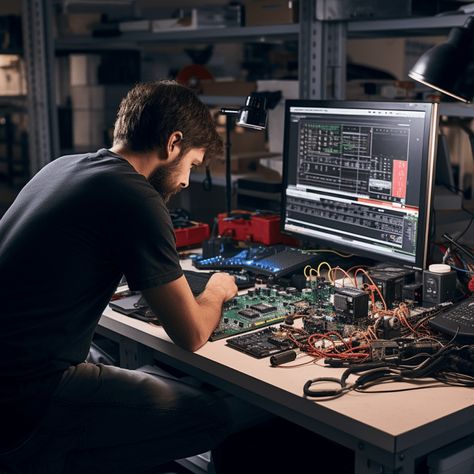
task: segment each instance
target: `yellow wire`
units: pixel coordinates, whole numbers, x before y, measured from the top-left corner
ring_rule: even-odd
[[[307,270],[310,269],[310,270],[312,269],[311,265],[306,265],[303,270],[304,275],[306,279],[310,278],[310,274],[307,273]]]
[[[337,251],[332,250],[328,249],[319,250],[313,249],[315,250],[306,250],[306,252],[317,253],[333,253],[340,256],[344,258],[348,258],[353,256],[353,254],[343,254]]]
[[[328,262],[324,261],[320,263],[319,264],[316,271],[317,272],[317,276],[320,276],[320,270],[323,265],[326,265],[328,267],[329,271],[329,274],[332,270],[332,268]]]

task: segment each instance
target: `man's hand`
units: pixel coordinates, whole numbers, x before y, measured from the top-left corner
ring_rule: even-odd
[[[223,273],[219,272],[213,274],[206,285],[205,291],[210,291],[217,294],[222,294],[223,301],[226,301],[234,297],[238,293],[238,288],[235,282],[235,278],[227,273]]]
[[[195,299],[184,276],[161,286],[141,291],[154,313],[158,316],[164,328],[173,341],[180,346],[194,352],[205,343],[220,321],[223,303],[236,295],[238,290],[233,277],[226,273],[216,273],[211,276],[203,292]]]

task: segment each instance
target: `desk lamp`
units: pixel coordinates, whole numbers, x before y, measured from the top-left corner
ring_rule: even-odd
[[[465,103],[471,102],[474,91],[473,77],[468,72],[469,67],[474,65],[474,16],[469,16],[462,27],[451,28],[447,41],[430,49],[420,57],[408,74],[411,78]]]
[[[237,117],[236,124],[243,127],[258,130],[265,130],[267,121],[267,98],[265,93],[251,93],[247,98],[244,106],[240,108],[221,108],[220,113],[226,116],[226,153],[225,157],[226,177],[226,211],[229,216],[231,212],[232,189],[231,176],[231,133],[234,123],[234,117]]]

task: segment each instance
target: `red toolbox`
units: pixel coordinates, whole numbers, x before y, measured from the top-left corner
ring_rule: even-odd
[[[174,230],[176,238],[176,247],[178,248],[191,246],[199,244],[203,241],[209,238],[210,234],[209,224],[191,221],[192,225],[188,227],[179,228],[175,228]]]
[[[271,245],[283,243],[289,245],[298,246],[298,241],[281,233],[280,230],[280,216],[276,215],[257,214],[247,211],[233,211],[232,215],[229,219],[226,212],[218,215],[218,231],[220,236],[228,236],[235,240],[257,242],[267,245]]]

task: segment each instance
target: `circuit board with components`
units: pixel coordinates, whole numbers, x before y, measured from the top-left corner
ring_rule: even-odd
[[[296,348],[296,343],[290,339],[287,331],[281,327],[271,326],[248,334],[244,334],[228,339],[225,343],[230,347],[256,358],[262,358],[280,353],[292,349]],[[293,337],[297,340],[302,340],[307,338],[307,336],[296,335]]]
[[[277,287],[268,286],[249,290],[246,294],[238,296],[225,303],[220,323],[209,339],[213,341],[263,327],[308,314],[316,308],[323,313],[332,313],[333,308],[329,298],[326,294],[329,290],[325,288],[323,294],[327,297],[322,298],[320,294],[323,288],[306,288],[300,291],[292,287],[284,289]]]

